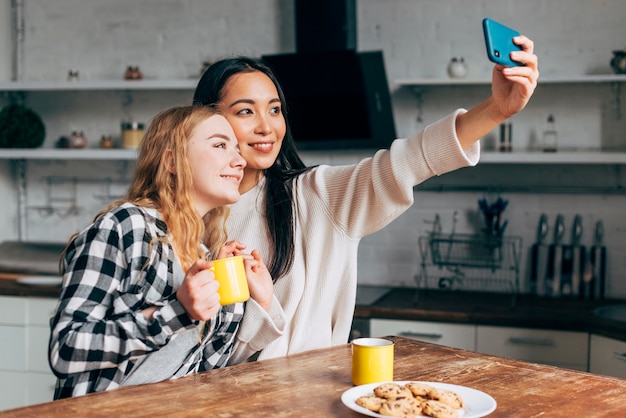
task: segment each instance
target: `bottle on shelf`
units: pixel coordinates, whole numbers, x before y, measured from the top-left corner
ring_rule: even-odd
[[[556,152],[558,143],[558,134],[556,128],[554,115],[550,114],[547,119],[546,127],[543,133],[543,152]]]
[[[499,152],[512,152],[512,123],[504,123],[500,125],[500,137]]]

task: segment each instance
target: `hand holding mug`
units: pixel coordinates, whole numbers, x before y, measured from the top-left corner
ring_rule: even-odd
[[[177,300],[182,304],[190,318],[194,320],[206,321],[212,319],[218,313],[221,306],[218,291],[219,286],[213,274],[210,270],[212,265],[211,261],[197,260],[187,271],[184,279],[176,293]]]
[[[225,245],[219,250],[218,259],[230,257],[239,255],[243,257],[250,297],[256,301],[266,312],[269,312],[273,299],[273,281],[271,276],[258,251],[254,250],[249,254],[244,254],[243,251],[247,247],[236,240],[225,242]]]
[[[243,255],[243,251],[245,250],[246,246],[238,241],[237,240],[233,240],[225,243],[219,250],[217,258],[219,259],[226,258],[238,255]]]
[[[257,250],[253,250],[251,254],[244,256],[244,261],[249,289],[251,298],[255,300],[266,312],[269,312],[273,299],[273,280],[267,268],[262,259],[260,254]]]

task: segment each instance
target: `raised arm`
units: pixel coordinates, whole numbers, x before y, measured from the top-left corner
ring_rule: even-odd
[[[492,92],[491,96],[467,112],[459,115],[456,120],[456,129],[458,138],[463,149],[467,148],[487,134],[507,119],[524,109],[534,92],[539,75],[538,66],[538,59],[534,52],[534,45],[533,41],[522,35],[514,38],[514,43],[521,46],[523,50],[513,52],[511,58],[516,61],[523,62],[525,66],[505,67],[495,64],[492,75]]]

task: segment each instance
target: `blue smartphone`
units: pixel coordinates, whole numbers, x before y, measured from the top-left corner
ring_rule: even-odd
[[[521,66],[525,64],[511,60],[510,53],[513,51],[521,50],[521,47],[513,43],[512,38],[521,34],[519,32],[489,18],[484,18],[482,23],[487,53],[489,60],[495,63],[510,67],[515,66]]]

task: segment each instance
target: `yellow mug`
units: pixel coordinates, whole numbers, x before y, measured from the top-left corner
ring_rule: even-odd
[[[213,266],[209,269],[214,272],[215,278],[220,285],[218,291],[220,298],[220,304],[224,306],[238,302],[243,302],[248,300],[250,296],[244,264],[243,256],[234,256],[226,258],[213,260]]]
[[[354,385],[360,385],[381,382],[393,381],[394,355],[394,342],[390,340],[381,338],[360,338],[352,341],[352,381]]]

